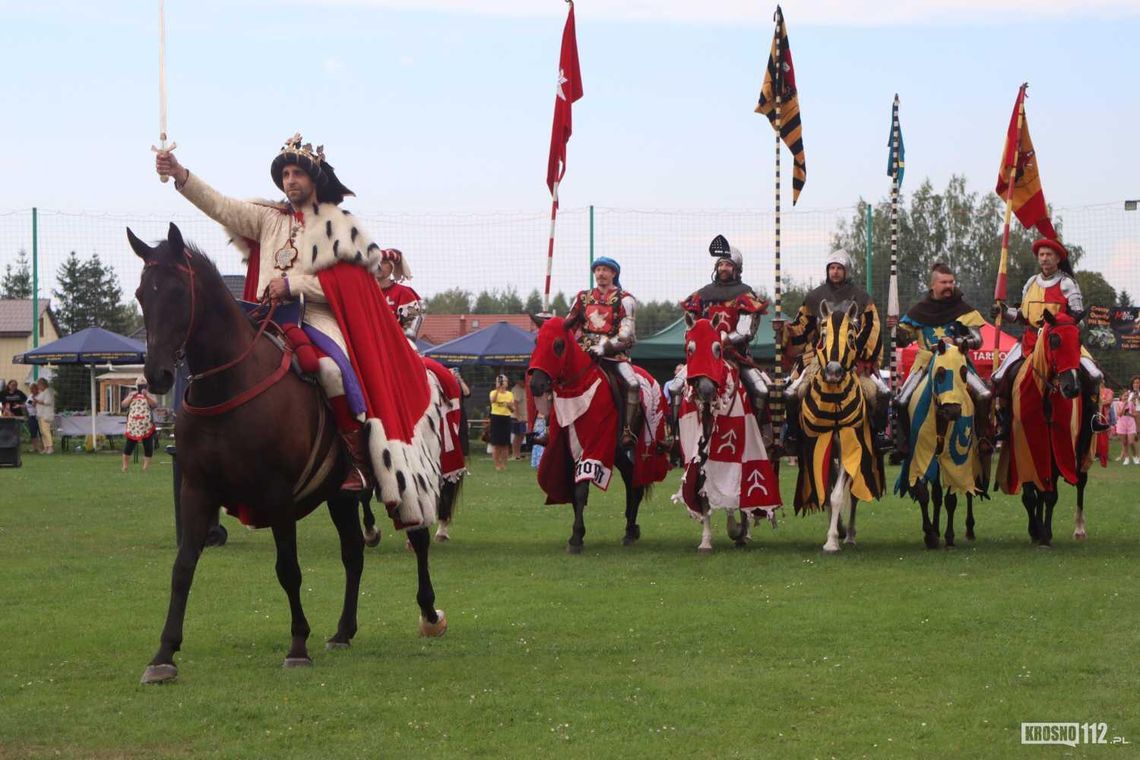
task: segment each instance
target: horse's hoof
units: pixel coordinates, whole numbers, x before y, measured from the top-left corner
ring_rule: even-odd
[[[578,544],[568,543],[566,549],[567,553],[573,555],[581,555],[583,548],[582,544]]]
[[[310,657],[286,657],[283,663],[283,667],[287,669],[303,667],[310,667],[314,664]]]
[[[1043,550],[1050,550],[1054,547],[1049,543],[1040,543],[1037,548]]]
[[[341,641],[334,638],[327,639],[325,647],[327,651],[341,650],[350,649],[350,641]]]
[[[840,546],[830,547],[825,544],[822,548],[822,553],[826,555],[835,555],[840,553]]]
[[[972,532],[968,532],[966,536],[967,540],[972,542],[976,540],[976,535]]]
[[[712,547],[699,546],[697,550],[699,554],[704,555],[709,555],[713,553]]]
[[[621,542],[623,546],[631,546],[635,544],[638,539],[628,534],[624,536]]]
[[[924,544],[927,549],[931,550],[939,548],[939,540],[937,537],[925,536],[924,539]]]
[[[948,552],[957,548],[955,544],[951,542],[947,542],[944,547]]]
[[[167,664],[148,665],[140,681],[141,684],[158,684],[171,683],[176,680],[178,673],[178,668],[172,663]]]
[[[381,532],[373,530],[371,531],[366,530],[363,534],[364,543],[368,547],[375,547],[379,545],[381,541]]]
[[[445,532],[437,532],[434,536],[435,542],[440,543],[446,542],[450,540],[449,535]]]
[[[1087,534],[1084,530],[1079,532],[1074,532],[1073,537],[1075,541],[1082,542],[1087,539]]]
[[[436,613],[438,619],[436,623],[432,623],[422,616],[420,618],[419,633],[421,637],[441,637],[446,633],[448,626],[444,611],[436,609]]]

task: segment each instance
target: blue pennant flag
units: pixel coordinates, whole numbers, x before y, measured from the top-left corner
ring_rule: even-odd
[[[896,173],[896,160],[894,145],[895,132],[897,128],[898,143],[897,170],[897,182],[900,189],[902,185],[905,171],[905,149],[898,113],[899,100],[896,94],[892,108],[892,121],[890,133],[888,139],[888,153],[887,176],[894,177]]]

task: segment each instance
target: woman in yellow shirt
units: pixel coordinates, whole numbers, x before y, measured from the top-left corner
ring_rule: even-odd
[[[490,442],[496,471],[506,470],[509,455],[511,439],[511,425],[516,404],[514,397],[509,388],[509,381],[506,375],[501,374],[496,377],[496,386],[490,393]]]

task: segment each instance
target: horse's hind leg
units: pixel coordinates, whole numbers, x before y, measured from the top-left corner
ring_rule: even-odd
[[[616,464],[624,482],[626,495],[626,507],[625,511],[626,523],[622,544],[626,546],[633,545],[640,537],[640,528],[637,522],[640,504],[645,494],[645,487],[633,487],[633,466],[625,458],[619,455]]]
[[[291,615],[291,646],[284,662],[285,667],[303,666],[313,664],[307,652],[307,641],[311,630],[302,608],[300,597],[302,575],[297,556],[296,524],[292,519],[271,527],[277,551],[276,570],[277,577],[288,598]],[[355,513],[353,519],[355,533]]]
[[[430,536],[427,528],[415,528],[407,531],[407,540],[411,545],[416,556],[418,580],[418,587],[416,600],[421,612],[420,623],[420,635],[428,637],[442,636],[447,631],[447,622],[443,611],[435,608],[435,595],[430,576],[428,558],[430,546]]]
[[[702,526],[701,541],[697,550],[700,554],[711,554],[713,550],[712,541],[711,518],[711,510],[706,506],[705,510],[700,520],[701,528]]]
[[[929,549],[936,549],[939,544],[939,536],[930,517],[931,490],[925,481],[918,481],[911,489],[912,494],[919,503],[922,517],[922,526],[924,545]]]
[[[1075,541],[1084,541],[1087,537],[1084,515],[1084,494],[1088,479],[1088,473],[1087,471],[1079,473],[1078,482],[1076,487],[1077,503],[1075,517],[1075,527],[1073,537]]]
[[[178,671],[174,661],[174,655],[181,647],[186,606],[198,560],[203,550],[210,523],[210,516],[217,511],[218,507],[209,503],[205,495],[193,490],[183,481],[179,501],[181,508],[180,516],[181,538],[172,569],[170,600],[166,619],[160,639],[160,647],[146,668],[141,679],[142,684],[172,682],[177,676]]]
[[[443,480],[441,484],[441,488],[438,506],[438,520],[434,540],[438,542],[445,542],[450,540],[448,529],[454,513],[460,486],[460,482],[454,482]]]
[[[360,491],[359,502],[362,510],[363,524],[363,539],[365,546],[372,547],[378,546],[381,540],[381,532],[376,526],[376,521],[375,516],[371,508],[372,490]],[[330,501],[330,515],[332,508],[332,504]],[[334,524],[336,519],[334,515]]]
[[[1037,543],[1040,539],[1041,534],[1040,519],[1038,515],[1038,509],[1039,493],[1034,485],[1025,482],[1022,489],[1022,499],[1023,505],[1026,510],[1028,519],[1028,532],[1032,542]]]
[[[849,519],[847,527],[846,534],[843,538],[844,544],[851,546],[855,546],[857,533],[856,526],[856,517],[857,513],[858,499],[850,497]]]
[[[945,497],[946,513],[945,546],[947,549],[955,547],[954,516],[957,504],[957,495],[953,493],[947,493]]]
[[[1042,528],[1041,547],[1048,548],[1052,546],[1052,522],[1054,509],[1058,500],[1058,493],[1056,484],[1053,490],[1043,494],[1043,505],[1044,515],[1041,522]]]
[[[342,562],[345,572],[345,588],[342,610],[336,633],[325,642],[328,649],[347,648],[357,631],[357,611],[360,585],[364,561],[364,547],[366,539],[357,528],[356,517],[356,496],[341,493],[328,502],[329,513],[339,536]]]
[[[975,521],[973,509],[974,503],[973,495],[968,493],[966,496],[966,501],[967,511],[965,524],[966,526],[966,537],[968,541],[974,541],[976,538],[974,529],[975,527]]]
[[[567,543],[567,552],[571,554],[581,554],[586,531],[584,523],[584,512],[589,494],[590,480],[575,483],[573,491],[573,506],[574,518],[572,530],[572,534]]]

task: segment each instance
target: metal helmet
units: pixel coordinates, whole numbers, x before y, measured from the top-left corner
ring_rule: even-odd
[[[844,249],[837,249],[830,254],[825,264],[825,280],[828,267],[833,264],[839,264],[844,268],[846,275],[846,279],[850,279],[852,274],[853,264],[850,256]]]
[[[710,244],[709,249],[709,254],[717,259],[717,265],[714,265],[713,280],[716,281],[717,277],[717,266],[720,260],[725,259],[729,260],[733,263],[735,270],[735,279],[741,279],[743,268],[743,257],[740,250],[730,245],[726,238],[722,235],[717,235]]]

